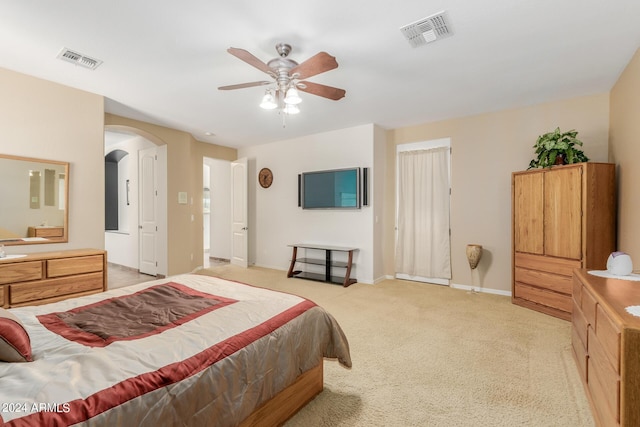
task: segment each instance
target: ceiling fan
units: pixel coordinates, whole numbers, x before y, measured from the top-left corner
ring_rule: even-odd
[[[304,80],[310,77],[329,71],[338,67],[338,63],[334,57],[325,52],[321,52],[317,54],[300,64],[287,57],[292,49],[290,45],[285,43],[278,43],[275,47],[280,56],[265,63],[246,50],[237,48],[226,49],[229,53],[272,77],[271,81],[258,81],[218,87],[219,90],[232,90],[257,86],[274,85],[267,90],[260,106],[266,109],[274,109],[279,107],[284,113],[295,114],[300,111],[297,106],[302,100],[297,91],[301,91],[333,100],[339,100],[345,96],[346,90],[311,82]]]

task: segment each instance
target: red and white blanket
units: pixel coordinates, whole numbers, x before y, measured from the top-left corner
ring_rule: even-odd
[[[24,324],[31,339],[33,363],[0,363],[0,418],[7,426],[128,425],[236,425],[262,403],[293,382],[298,375],[315,366],[325,357],[336,358],[345,366],[351,366],[348,343],[341,329],[332,316],[312,302],[300,297],[212,277],[197,275],[183,275],[42,306],[20,308],[11,310]]]

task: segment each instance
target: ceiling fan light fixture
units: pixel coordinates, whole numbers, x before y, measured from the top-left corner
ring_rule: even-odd
[[[284,102],[289,105],[296,105],[302,102],[302,101],[296,88],[292,87],[287,90],[286,95],[284,99]]]
[[[227,52],[246,63],[269,75],[274,80],[270,81],[257,81],[218,87],[219,90],[232,90],[257,86],[272,85],[266,91],[260,104],[261,108],[269,110],[277,110],[282,120],[283,128],[286,124],[286,116],[300,113],[298,106],[302,101],[298,89],[310,94],[336,101],[344,97],[346,92],[344,90],[321,84],[309,82],[308,78],[334,69],[338,67],[337,59],[325,52],[320,52],[300,64],[288,57],[292,47],[284,42],[275,46],[279,56],[265,63],[246,50],[237,48],[228,48]]]
[[[260,107],[267,110],[271,110],[277,108],[277,105],[278,106],[272,93],[268,90],[263,97],[263,98],[260,104]]]
[[[287,103],[284,107],[282,111],[287,114],[290,115],[294,115],[300,113],[300,110],[297,105],[293,104],[289,104]]]

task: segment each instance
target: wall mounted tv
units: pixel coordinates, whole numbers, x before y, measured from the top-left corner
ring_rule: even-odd
[[[343,169],[307,172],[299,174],[299,205],[304,209],[358,209],[361,207],[360,198],[361,187],[360,182],[360,168]]]

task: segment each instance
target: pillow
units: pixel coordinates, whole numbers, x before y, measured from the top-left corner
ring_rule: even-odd
[[[28,334],[21,322],[16,316],[5,309],[0,308],[0,361],[7,362],[28,362],[32,361],[31,346]]]

